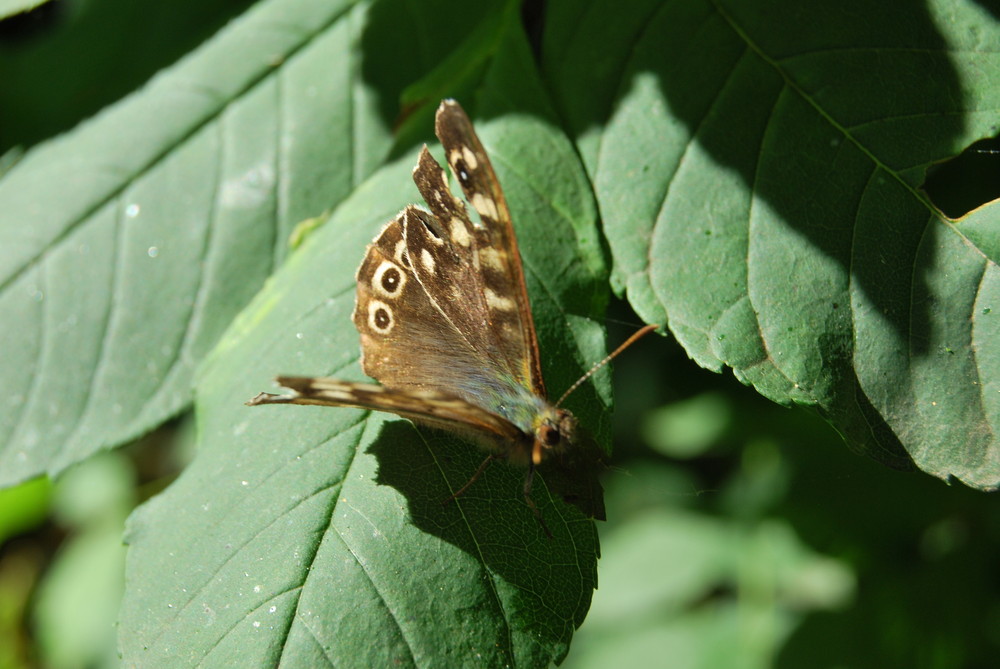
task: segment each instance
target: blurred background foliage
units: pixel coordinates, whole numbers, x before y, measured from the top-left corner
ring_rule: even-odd
[[[699,370],[673,342],[651,336],[616,361],[616,458],[605,478],[609,522],[601,524],[602,552],[599,587],[589,616],[575,637],[565,667],[993,667],[1000,656],[1000,511],[996,498],[914,472],[895,472],[847,450],[839,437],[817,414],[775,406],[732,378]],[[89,460],[55,482],[37,480],[0,492],[0,668],[117,666],[115,622],[123,585],[122,522],[133,507],[165,487],[190,458],[194,423],[186,415],[127,448]],[[247,0],[75,0],[60,0],[0,23],[0,169],[23,149],[67,129],[133,89],[213,33],[251,3]],[[609,322],[612,342],[624,339],[640,324],[624,305],[617,305]]]
[[[616,361],[616,460],[606,482],[609,521],[601,526],[602,554],[599,587],[589,616],[576,636],[566,666],[723,667],[990,667],[1000,646],[1000,508],[992,497],[913,472],[894,471],[849,451],[835,431],[813,412],[777,407],[726,375],[708,374],[696,368],[678,347],[647,340]],[[612,340],[625,337],[631,328],[612,324]]]

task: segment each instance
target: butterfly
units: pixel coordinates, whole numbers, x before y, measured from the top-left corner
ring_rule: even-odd
[[[447,174],[424,145],[412,176],[430,211],[410,204],[388,223],[368,247],[356,275],[357,289],[353,321],[361,337],[362,370],[382,385],[350,382],[328,378],[280,376],[276,381],[293,392],[287,396],[262,393],[247,403],[252,405],[285,403],[352,407],[390,412],[421,424],[459,434],[482,445],[490,454],[467,484],[452,496],[460,496],[494,458],[527,467],[523,498],[551,536],[530,495],[535,468],[554,456],[565,454],[577,440],[578,420],[567,410],[547,401],[535,331],[523,270],[510,212],[495,172],[468,116],[456,100],[443,100],[436,113],[435,128],[451,170],[479,220],[474,222],[464,202],[450,191]],[[603,518],[603,507],[591,507],[591,514]]]

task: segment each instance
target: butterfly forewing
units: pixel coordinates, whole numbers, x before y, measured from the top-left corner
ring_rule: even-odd
[[[414,173],[414,180],[432,211],[407,218],[404,233],[406,246],[413,263],[414,272],[424,286],[433,305],[461,335],[483,360],[493,363],[497,370],[515,371],[518,359],[510,360],[498,345],[496,333],[492,331],[490,307],[481,285],[476,230],[469,218],[464,203],[450,193],[443,170],[424,146]]]
[[[478,304],[486,306],[486,331],[492,339],[494,354],[507,362],[507,371],[539,397],[545,396],[532,317],[519,253],[508,206],[496,175],[467,115],[455,101],[445,100],[439,108],[436,119],[436,132],[444,147],[446,158],[466,197],[479,215],[481,226],[470,223],[464,205],[448,191],[442,170],[430,156],[423,158],[415,173],[415,180],[428,204],[439,218],[453,221],[455,216],[471,231],[470,249],[476,280],[468,286]],[[465,240],[459,231],[459,245]],[[435,195],[444,191],[449,197]]]

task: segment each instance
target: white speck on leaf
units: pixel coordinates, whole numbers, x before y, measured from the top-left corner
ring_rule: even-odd
[[[265,203],[270,196],[275,182],[275,174],[273,166],[268,163],[261,163],[252,167],[240,175],[224,182],[221,189],[221,202],[224,207],[239,209],[249,209],[257,207]]]

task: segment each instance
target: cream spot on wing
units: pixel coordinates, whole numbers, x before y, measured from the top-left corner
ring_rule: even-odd
[[[394,298],[399,296],[406,282],[405,274],[392,262],[385,260],[379,266],[373,275],[372,282],[372,287],[374,291],[383,297],[390,298]]]
[[[450,222],[450,229],[452,241],[462,246],[467,247],[470,245],[471,241],[468,231],[463,221],[456,217],[453,217]]]
[[[322,394],[329,398],[344,402],[357,402],[358,398],[354,396],[351,392],[342,390],[327,389],[322,391]]]
[[[478,255],[480,263],[485,267],[498,271],[502,271],[506,268],[504,262],[507,254],[501,252],[497,249],[492,247],[483,247],[478,250]]]
[[[481,217],[488,218],[494,221],[499,220],[498,211],[495,203],[492,198],[486,196],[480,193],[476,193],[472,198],[472,204]]]
[[[467,165],[470,170],[476,170],[478,166],[478,161],[475,155],[471,149],[466,146],[462,146],[462,155]]]
[[[394,319],[392,309],[384,302],[377,300],[372,300],[368,306],[368,324],[371,329],[376,332],[383,335],[389,334],[394,326]]]
[[[516,341],[520,338],[520,334],[510,322],[503,322],[499,324],[499,331],[502,339],[509,341]]]
[[[421,258],[421,262],[423,266],[427,272],[433,274],[435,271],[435,263],[434,259],[429,251],[425,248],[426,249],[422,249]]]
[[[393,256],[397,263],[404,266],[403,259],[403,254],[405,251],[405,240],[400,239],[396,244],[394,249]]]
[[[500,296],[487,287],[484,291],[484,296],[489,307],[494,310],[503,311],[512,311],[516,309],[516,303],[511,298]]]

